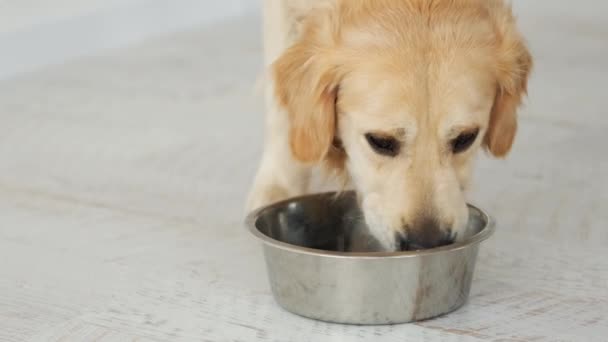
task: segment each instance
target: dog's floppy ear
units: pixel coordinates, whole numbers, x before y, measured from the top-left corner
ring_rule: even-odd
[[[499,43],[498,48],[497,75],[497,86],[495,98],[490,118],[489,126],[484,139],[485,147],[496,157],[505,157],[511,149],[517,130],[517,110],[527,92],[528,79],[533,63],[532,58],[521,36],[516,29],[514,20],[510,9],[502,8],[497,18],[498,36]]]
[[[318,16],[309,24],[300,41],[285,51],[273,65],[273,72],[275,91],[280,105],[285,108],[289,116],[289,139],[292,152],[295,158],[306,163],[319,162],[325,158],[332,145],[336,127],[336,118],[335,107],[338,88],[338,78],[337,71],[333,64],[330,49],[334,36],[325,20],[330,19]]]

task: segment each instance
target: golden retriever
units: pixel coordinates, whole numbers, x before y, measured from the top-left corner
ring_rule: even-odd
[[[517,122],[516,112],[525,94],[532,58],[516,26],[510,6],[499,0],[266,0],[264,6],[265,58],[270,67],[272,77],[267,89],[266,147],[247,206],[251,209],[308,191],[311,168],[322,164],[345,175],[358,194],[364,217],[373,234],[386,250],[398,250],[409,245],[431,247],[451,242],[462,236],[468,220],[465,193],[475,155],[484,148],[496,157],[503,157],[509,152],[516,134]]]

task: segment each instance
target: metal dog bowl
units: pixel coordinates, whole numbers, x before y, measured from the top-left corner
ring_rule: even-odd
[[[272,291],[277,302],[288,311],[307,317],[330,322],[356,324],[388,324],[409,322],[427,319],[451,312],[463,305],[468,297],[480,243],[492,235],[494,227],[493,220],[481,210],[469,205],[470,214],[468,232],[463,241],[436,248],[416,251],[392,252],[378,252],[377,242],[368,233],[352,191],[341,194],[329,193],[298,197],[274,204],[256,211],[248,216],[247,223],[252,233],[263,242],[265,258]]]

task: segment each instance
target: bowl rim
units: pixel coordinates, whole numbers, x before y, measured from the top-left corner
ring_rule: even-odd
[[[398,258],[409,258],[451,252],[468,248],[477,245],[490,237],[494,233],[496,224],[494,219],[483,210],[477,206],[467,202],[467,206],[479,212],[486,223],[484,227],[477,233],[465,240],[443,246],[427,249],[412,251],[380,252],[343,252],[318,249],[290,244],[270,237],[259,230],[256,225],[257,220],[263,212],[287,205],[296,201],[312,197],[338,195],[352,193],[352,191],[346,191],[342,192],[326,192],[309,194],[293,197],[264,206],[257,209],[248,214],[245,220],[245,224],[250,232],[265,245],[291,252],[322,257],[326,257],[352,259],[375,259]]]

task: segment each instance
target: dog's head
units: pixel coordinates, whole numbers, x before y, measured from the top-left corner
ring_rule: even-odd
[[[526,91],[527,79],[532,63],[531,57],[515,25],[511,10],[499,0],[347,0],[338,2],[330,8],[320,9],[306,20],[301,38],[274,63],[273,72],[278,100],[290,117],[290,145],[294,156],[302,162],[313,163],[328,162],[332,167],[344,170],[357,190],[366,221],[380,242],[389,250],[399,249],[404,244],[430,247],[457,239],[466,227],[469,216],[464,195],[475,154],[483,147],[496,157],[503,157],[509,152],[516,133],[517,123],[516,111]]]

